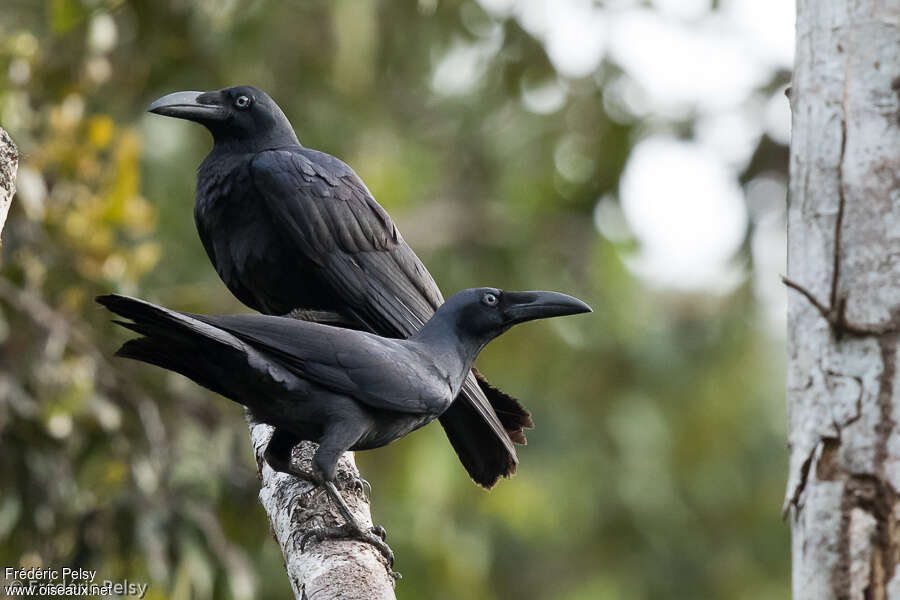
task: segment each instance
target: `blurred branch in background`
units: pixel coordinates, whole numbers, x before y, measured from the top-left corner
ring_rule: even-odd
[[[381,451],[356,455],[362,472],[374,485],[375,518],[389,529],[403,579],[396,589],[400,598],[549,598],[565,600],[635,598],[788,598],[788,531],[777,519],[786,463],[783,448],[783,267],[788,102],[780,93],[792,61],[792,3],[774,0],[588,2],[580,0],[309,1],[56,0],[10,3],[0,21],[0,121],[20,146],[18,191],[3,238],[0,321],[0,565],[62,565],[100,569],[98,577],[148,580],[150,598],[215,600],[283,597],[291,593],[279,547],[271,539],[240,411],[182,379],[109,358],[122,339],[90,301],[97,293],[125,292],[193,312],[225,313],[243,310],[218,281],[197,238],[191,214],[195,168],[209,149],[206,134],[178,123],[143,118],[145,104],[166,92],[248,83],[268,90],[290,116],[304,145],[333,153],[353,165],[447,293],[475,285],[568,290],[597,309],[583,324],[549,323],[511,332],[481,355],[479,366],[528,405],[536,421],[516,477],[485,493],[471,485],[438,428],[429,427]],[[64,321],[35,319],[17,301],[35,298]]]

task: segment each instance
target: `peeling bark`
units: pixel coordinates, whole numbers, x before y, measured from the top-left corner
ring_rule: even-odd
[[[896,0],[798,0],[796,62],[790,97],[793,112],[787,284],[799,293],[789,297],[787,386],[790,468],[784,508],[791,518],[794,599],[900,599],[900,430],[896,427],[900,406],[897,351],[900,334],[900,95],[900,3]]]
[[[16,188],[16,177],[18,162],[18,151],[16,145],[8,134],[4,129],[0,128],[0,233],[2,233]]]

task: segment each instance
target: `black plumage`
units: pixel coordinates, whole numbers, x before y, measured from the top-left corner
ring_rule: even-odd
[[[337,463],[343,451],[377,449],[442,416],[461,389],[479,352],[491,340],[515,324],[534,319],[588,312],[591,308],[575,298],[552,292],[504,292],[491,288],[476,288],[454,294],[410,339],[396,339],[284,317],[256,315],[206,316],[176,312],[139,299],[116,295],[100,296],[97,301],[129,321],[116,321],[143,336],[126,342],[116,354],[175,371],[214,391],[249,408],[257,419],[276,428],[264,456],[273,468],[324,484],[351,528],[319,532],[330,536],[355,537],[374,543],[390,559],[390,551],[379,536],[359,525],[333,486]],[[300,472],[290,464],[291,448],[302,440],[318,442],[313,473]]]
[[[403,339],[416,333],[443,302],[439,287],[353,169],[335,157],[302,146],[281,109],[260,89],[243,86],[212,92],[178,92],[159,99],[150,106],[150,112],[197,121],[212,132],[215,146],[199,168],[194,217],[202,242],[216,270],[229,289],[246,305],[270,316],[290,314]],[[516,400],[491,385],[474,369],[462,383],[461,396],[441,417],[442,424],[463,465],[476,482],[487,487],[516,470],[517,458],[514,443],[526,443],[524,430],[533,426],[529,412]]]

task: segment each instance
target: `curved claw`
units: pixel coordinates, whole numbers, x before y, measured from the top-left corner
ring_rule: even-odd
[[[376,547],[382,555],[386,558],[389,567],[393,567],[394,561],[394,555],[391,549],[384,541],[384,539],[370,532],[366,532],[366,541]]]
[[[306,532],[301,539],[300,544],[301,552],[305,550],[310,540],[314,538],[318,542],[328,539],[353,539],[371,544],[385,557],[389,566],[393,567],[394,557],[393,553],[385,542],[382,534],[384,530],[380,527],[373,527],[371,531],[358,529],[351,524],[347,523],[339,526],[329,527],[319,527],[313,528]]]
[[[376,535],[383,540],[386,540],[387,534],[385,528],[379,525],[371,527],[371,532]]]
[[[318,542],[319,540],[317,534],[317,528],[312,530],[308,531],[301,536],[299,547],[301,552],[304,552],[309,541],[311,537],[316,537]]]
[[[302,535],[300,542],[300,548],[301,552],[305,551],[310,539],[315,538],[316,542],[321,542],[325,537],[327,527],[316,527],[316,528],[312,528]],[[337,529],[336,527],[331,529]]]
[[[311,490],[300,494],[295,495],[288,501],[288,513],[291,519],[293,519],[295,514],[299,511],[302,519],[303,514],[315,513],[316,512],[309,509],[309,499],[316,491],[316,487]]]
[[[370,483],[366,480],[361,477],[355,477],[352,481],[351,485],[353,489],[363,495],[367,503],[371,503],[371,493],[372,487]]]

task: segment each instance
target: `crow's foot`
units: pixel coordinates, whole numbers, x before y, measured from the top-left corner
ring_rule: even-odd
[[[393,566],[394,554],[384,540],[384,530],[381,526],[366,528],[355,522],[348,522],[338,526],[313,528],[306,532],[301,539],[300,545],[301,551],[304,551],[309,541],[313,539],[319,542],[328,539],[350,539],[365,542],[372,545],[385,557],[389,566]]]
[[[287,469],[276,469],[282,472],[286,473],[298,478],[309,482],[318,487],[321,486],[324,482],[322,475],[315,470],[308,470],[302,469],[292,464],[291,463]]]
[[[369,482],[361,477],[353,477],[348,483],[347,487],[351,488],[363,495],[367,503],[371,503],[371,492],[372,488]]]

